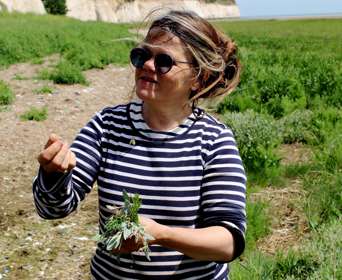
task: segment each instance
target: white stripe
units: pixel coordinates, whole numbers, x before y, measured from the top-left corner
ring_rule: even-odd
[[[173,191],[177,192],[182,191],[195,191],[199,190],[200,186],[183,187],[177,186],[173,187],[169,186],[154,186],[144,185],[143,187],[139,184],[133,184],[125,182],[123,182],[111,179],[105,177],[99,176],[98,179],[99,182],[104,182],[115,185],[125,187],[127,187],[140,190],[140,189],[156,191]]]
[[[223,264],[221,269],[217,275],[216,275],[214,279],[218,279],[218,277],[219,277],[224,273],[227,268],[227,264],[225,264],[227,263]]]
[[[169,182],[170,180],[175,181],[197,181],[202,180],[203,176],[175,176],[171,177],[167,176],[167,177],[147,176],[124,172],[119,171],[106,168],[103,168],[102,171],[108,174],[112,174],[122,176],[127,178],[131,178],[143,180],[154,181]]]
[[[189,156],[172,158],[170,157],[166,158],[160,157],[147,157],[138,155],[131,153],[124,153],[117,151],[110,150],[106,150],[107,153],[119,156],[123,156],[123,155],[128,158],[143,160],[147,162],[149,161],[160,162],[164,163],[167,162],[178,162],[185,161],[198,160],[202,160],[202,158],[200,155],[196,156]]]
[[[173,211],[180,212],[197,211],[199,208],[199,206],[192,206],[176,207],[161,205],[148,205],[142,204],[140,208],[141,209],[151,209],[158,210]],[[100,208],[103,211],[110,213],[112,213],[112,211],[101,205]],[[114,204],[114,203],[111,205],[117,205],[116,203]]]
[[[242,192],[236,191],[222,190],[219,190],[215,191],[207,191],[202,193],[202,196],[213,195],[217,194],[222,195],[234,195],[239,196],[245,198],[245,194]]]
[[[227,186],[225,187],[232,186],[240,187],[244,189],[245,189],[245,184],[239,182],[229,181],[211,181],[202,184],[202,187],[219,186]]]
[[[238,177],[243,178],[245,181],[246,179],[246,175],[245,177],[244,173],[232,172],[215,172],[217,173],[212,173],[206,174],[206,175],[202,177],[204,178],[208,178],[222,176]]]
[[[80,145],[81,146],[85,147],[86,152],[88,150],[90,150],[91,151],[99,157],[101,157],[101,155],[99,151],[95,148],[94,147],[89,145],[90,144],[83,142],[78,141],[80,140],[75,140],[74,143],[76,143]],[[95,158],[89,155],[88,156],[90,159]],[[87,153],[83,151],[83,152],[86,157],[87,155],[86,156]],[[76,149],[78,148],[73,148],[75,149]],[[81,151],[83,150],[78,150]],[[96,143],[95,141],[94,143]],[[70,147],[72,148],[74,147]],[[99,148],[98,146],[97,148]]]
[[[241,169],[244,173],[244,169],[242,165],[241,164],[227,163],[222,163],[224,164],[219,164],[207,165],[206,170],[209,170],[215,168],[236,168]]]
[[[115,164],[120,166],[133,168],[135,169],[149,171],[164,171],[171,172],[180,171],[199,170],[203,170],[202,166],[194,165],[196,166],[190,166],[170,167],[155,167],[140,165],[133,164],[116,160],[107,159],[106,162],[111,164]]]
[[[117,277],[117,279],[124,280],[139,280],[136,278],[132,278],[130,275],[130,278],[125,277],[121,276],[118,275],[107,269],[101,265],[93,258],[93,263],[94,263],[100,268],[108,274],[114,277]],[[106,280],[113,280],[106,277],[101,273],[97,270],[96,270],[94,266],[92,266],[93,269]],[[109,266],[113,266],[112,267],[114,266],[106,260],[97,255],[98,259],[99,258]],[[117,269],[120,270],[124,270],[122,269]]]
[[[139,271],[139,274],[144,275],[158,276],[167,275],[171,275],[180,274],[188,272],[201,270],[209,268],[216,265],[212,262],[207,265],[198,267],[183,269],[184,270],[168,271]],[[111,263],[101,257],[102,256],[97,255],[97,257],[113,268],[118,269],[116,270],[124,271],[128,273],[133,273],[133,275],[136,271],[136,270],[124,268],[116,265],[113,263]]]
[[[209,204],[210,204],[227,203],[239,205],[239,206],[244,207],[245,205],[245,203],[239,201],[228,199],[209,199],[211,200],[206,200],[202,202],[202,205]],[[235,211],[236,213],[236,210]]]
[[[165,196],[161,197],[157,195],[157,196],[144,195],[140,195],[140,198],[143,199],[147,199],[161,201],[196,201],[200,199],[200,196],[191,196],[173,197],[169,197]],[[111,190],[102,188],[102,191],[106,192],[106,193],[122,196],[122,192],[118,191]],[[110,200],[103,198],[100,197],[100,199],[109,204],[113,204],[112,201],[113,200]]]
[[[172,149],[168,148],[152,148],[135,145],[134,148],[135,149],[140,151],[151,152],[171,153],[190,152],[192,152],[200,150],[200,148],[199,146],[195,146],[190,148],[187,147],[183,148]],[[115,145],[119,145],[123,147],[132,148],[132,145],[120,142],[114,141],[110,139],[104,139],[103,142],[106,142]]]

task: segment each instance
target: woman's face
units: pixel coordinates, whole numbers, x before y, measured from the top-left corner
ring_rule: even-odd
[[[182,106],[188,102],[191,88],[195,86],[195,72],[191,64],[191,56],[180,39],[172,34],[161,30],[158,28],[151,29],[144,42],[139,46],[148,49],[152,54],[152,58],[145,62],[142,68],[136,68],[135,76],[136,88],[136,93],[139,98],[146,102],[151,102],[158,103],[162,105],[171,105]],[[170,55],[176,63],[172,67],[170,71],[165,74],[161,74],[155,69],[154,60],[156,55],[165,53]],[[177,61],[187,62],[189,63],[177,63]]]

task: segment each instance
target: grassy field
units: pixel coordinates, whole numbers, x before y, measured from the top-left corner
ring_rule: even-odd
[[[238,44],[244,68],[240,85],[237,90],[218,105],[217,113],[234,131],[248,175],[248,219],[247,246],[244,255],[232,264],[231,279],[342,279],[342,225],[341,220],[342,196],[342,19],[308,20],[283,20],[214,22],[217,26],[232,37]],[[128,52],[134,43],[130,31],[133,25],[118,25],[102,23],[85,23],[62,17],[0,14],[0,67],[5,68],[12,64],[27,61],[39,64],[44,57],[58,53],[60,60],[53,68],[41,69],[40,78],[64,84],[87,83],[82,71],[92,68],[101,68],[110,63],[128,65]],[[15,101],[12,89],[0,79],[0,106],[7,106]],[[21,118],[35,120],[36,111]],[[47,111],[43,111],[43,119],[48,117]],[[293,235],[287,235],[286,231],[291,231]],[[50,91],[48,87],[40,92]]]

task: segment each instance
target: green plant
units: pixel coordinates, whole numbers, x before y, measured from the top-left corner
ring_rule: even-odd
[[[266,213],[267,205],[262,202],[251,202],[247,204],[247,225],[246,242],[246,246],[247,250],[251,250],[255,248],[257,241],[268,234],[270,229],[270,220]]]
[[[13,78],[15,80],[28,80],[28,78],[23,76],[19,74],[15,74]]]
[[[278,146],[280,142],[280,137],[274,121],[272,117],[254,112],[250,110],[248,110],[243,113],[227,113],[223,115],[223,120],[232,130],[234,132],[241,156],[247,171],[261,174],[268,169],[277,168],[279,165],[279,159],[274,152],[274,148]],[[260,176],[266,175],[264,174]]]
[[[40,108],[31,107],[31,108],[20,116],[20,119],[24,121],[43,121],[47,119],[48,114],[47,109],[46,107]]]
[[[304,210],[311,228],[316,229],[324,224],[334,220],[342,218],[342,195],[341,191],[342,181],[342,177],[341,173],[331,174],[323,170],[310,172],[304,177],[304,186],[307,193],[304,205]]]
[[[309,279],[310,277],[319,266],[318,260],[312,256],[308,254],[304,254],[296,253],[291,250],[285,255],[281,253],[277,255],[275,263],[273,266],[270,275],[272,276],[269,278],[276,280],[288,279],[305,280]]]
[[[66,0],[42,0],[43,3],[46,10],[49,14],[61,15],[65,15],[67,12]]]
[[[8,105],[12,103],[14,101],[15,97],[11,90],[7,84],[1,80],[0,81],[0,105]]]
[[[299,142],[302,143],[317,144],[321,142],[323,138],[322,133],[321,127],[319,127],[315,121],[313,112],[309,110],[297,110],[287,115],[278,121],[280,127],[282,131],[283,143],[287,143],[287,144]]]
[[[62,60],[56,67],[56,68],[50,75],[50,79],[54,81],[55,83],[60,84],[73,84],[78,83],[83,84],[87,84],[86,80],[82,72],[80,67],[77,65],[73,64],[66,60]]]
[[[44,86],[40,88],[35,90],[34,92],[38,94],[51,94],[53,91],[53,89],[48,86],[44,85],[46,86]]]
[[[107,223],[106,221],[104,232],[96,236],[95,240],[99,242],[100,247],[102,247],[106,250],[110,252],[115,249],[120,249],[122,242],[129,239],[133,239],[137,242],[141,242],[144,244],[140,250],[144,251],[146,256],[150,261],[149,252],[148,241],[154,239],[145,232],[143,227],[139,224],[138,211],[140,207],[141,203],[140,196],[136,194],[130,197],[125,190],[123,191],[124,205],[121,207],[114,208],[111,206],[107,206],[109,209],[114,210],[114,214],[108,218]]]

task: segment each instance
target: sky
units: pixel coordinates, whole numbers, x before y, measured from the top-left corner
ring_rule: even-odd
[[[241,17],[248,17],[271,16],[278,16],[287,15],[285,16],[298,15],[321,14],[342,13],[342,0],[236,0],[240,10]]]

